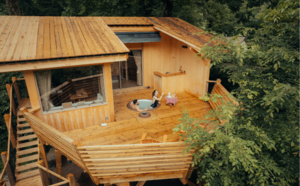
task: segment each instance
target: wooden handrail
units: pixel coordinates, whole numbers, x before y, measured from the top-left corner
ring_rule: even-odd
[[[7,144],[8,142],[7,149],[7,160],[2,171],[0,177],[0,181],[3,178],[4,174],[9,163],[10,157],[10,149],[11,133],[11,126],[12,118],[11,120],[12,112],[12,99],[13,101],[12,95],[13,97],[12,92],[13,86],[16,81],[15,82],[14,81],[10,87],[9,94],[10,99],[11,97],[10,102],[10,109],[9,114],[10,116],[8,128],[8,139]]]
[[[38,168],[39,168],[45,171],[46,172],[51,174],[57,177],[62,180],[67,181],[68,184],[69,180],[66,178],[65,178],[62,176],[44,167],[38,164],[37,163]]]

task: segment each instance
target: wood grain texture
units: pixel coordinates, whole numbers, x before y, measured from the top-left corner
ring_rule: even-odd
[[[211,108],[209,104],[201,101],[198,98],[184,92],[177,94],[178,100],[175,107],[166,106],[166,102],[164,98],[161,101],[161,105],[157,110],[150,111],[152,117],[148,118],[139,118],[138,112],[127,109],[127,103],[135,99],[151,99],[151,94],[154,89],[145,89],[129,92],[124,92],[121,94],[118,93],[114,94],[115,122],[108,123],[107,127],[102,127],[99,125],[91,126],[84,129],[80,129],[64,132],[68,137],[75,139],[80,139],[82,145],[105,145],[128,144],[135,144],[139,143],[143,133],[147,133],[147,138],[163,141],[163,136],[168,134],[167,142],[175,142],[179,140],[178,134],[174,134],[172,129],[181,122],[178,120],[182,115],[182,108],[186,108],[190,111],[190,116],[199,118],[204,116]]]
[[[154,43],[143,43],[143,74],[144,86],[154,87],[154,76],[153,72],[157,71],[163,74],[168,72],[172,74],[179,71],[180,65],[186,73],[186,79],[184,85],[182,85],[184,90],[198,96],[201,95],[203,96],[206,92],[206,83],[209,79],[210,66],[205,65],[204,60],[205,60],[210,64],[210,60],[206,59],[202,59],[196,56],[194,52],[188,49],[182,48],[183,43],[165,34],[161,33],[161,37],[162,41]]]
[[[15,16],[1,16],[0,31],[0,62],[38,60],[73,57],[98,55],[105,54],[115,54],[128,52],[128,50],[125,46],[105,23],[100,17],[53,17]]]

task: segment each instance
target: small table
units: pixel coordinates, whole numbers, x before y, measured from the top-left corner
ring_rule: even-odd
[[[177,103],[175,102],[179,102],[178,101],[177,97],[170,97],[166,96],[165,98],[166,100],[166,104],[170,104],[174,105]]]

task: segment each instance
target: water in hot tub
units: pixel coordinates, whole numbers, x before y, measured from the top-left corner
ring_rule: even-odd
[[[138,100],[139,104],[139,108],[143,110],[144,109],[149,108],[147,109],[152,109],[151,104],[152,104],[152,100],[146,99],[140,99]]]

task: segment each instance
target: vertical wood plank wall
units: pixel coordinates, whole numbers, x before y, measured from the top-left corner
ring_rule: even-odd
[[[40,111],[35,114],[37,116],[42,119],[48,124],[58,130],[63,132],[95,125],[102,123],[114,121],[114,105],[112,89],[111,70],[111,63],[107,63],[103,65],[105,80],[105,84],[106,92],[107,104],[103,105],[65,111],[56,112],[47,114]],[[24,72],[24,76],[28,90],[32,107],[41,107],[38,92],[33,70]],[[105,120],[106,116],[110,119]]]
[[[154,77],[153,72],[156,71],[163,73],[169,72],[171,73],[179,71],[180,65],[186,72],[185,91],[197,95],[204,95],[206,87],[206,81],[209,80],[209,74],[210,70],[209,66],[210,65],[206,66],[203,60],[196,56],[196,53],[188,49],[182,48],[183,43],[165,34],[160,33],[161,37],[161,42],[149,43],[143,43],[143,72],[144,86],[154,86]],[[210,60],[207,60],[207,63],[210,64]]]

